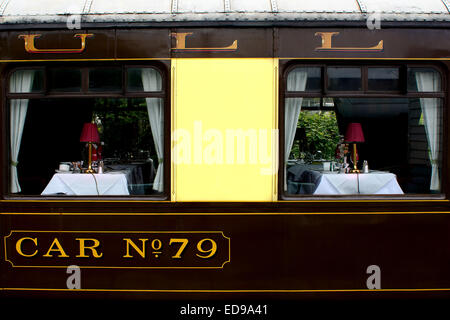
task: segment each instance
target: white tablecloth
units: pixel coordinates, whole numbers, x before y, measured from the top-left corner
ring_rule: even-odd
[[[49,183],[41,194],[42,195],[52,195],[56,194],[75,195],[129,195],[127,184],[126,174],[122,173],[89,174],[88,174],[55,173]]]
[[[379,172],[355,174],[345,174],[331,173],[332,172],[322,174],[322,178],[314,193],[314,194],[319,195],[346,194],[404,194],[397,181],[395,174],[384,172]]]
[[[112,169],[114,173],[115,172],[120,171],[125,174],[128,184],[129,192],[134,195],[139,194],[144,194],[144,184],[142,168],[144,166],[141,164],[113,164],[111,165],[107,165],[106,168],[108,170]]]

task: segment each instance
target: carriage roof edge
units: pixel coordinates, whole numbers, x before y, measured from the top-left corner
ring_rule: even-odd
[[[339,1],[325,0],[305,1],[271,0],[163,0],[156,1],[132,0],[123,1],[117,0],[42,0],[31,2],[27,0],[1,0],[0,5],[0,26],[4,27],[18,25],[58,25],[66,22],[68,16],[79,15],[84,23],[93,25],[110,24],[116,25],[133,24],[151,24],[164,26],[189,24],[195,23],[199,24],[240,25],[255,25],[312,24],[343,23],[361,23],[366,21],[371,14],[379,14],[382,21],[399,25],[414,24],[450,24],[450,0],[393,0],[389,1],[369,0],[345,0]]]

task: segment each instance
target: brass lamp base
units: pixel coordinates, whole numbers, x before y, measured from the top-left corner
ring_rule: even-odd
[[[357,167],[357,156],[356,143],[353,143],[353,164],[354,168],[349,170],[350,173],[360,173],[360,171]]]
[[[85,173],[95,173],[95,172],[92,168],[92,143],[90,142],[88,143],[89,147],[88,164],[88,168],[83,172]]]

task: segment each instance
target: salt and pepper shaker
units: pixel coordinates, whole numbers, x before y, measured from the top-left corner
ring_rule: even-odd
[[[100,160],[99,162],[98,169],[97,173],[99,174],[103,174],[104,164],[103,165],[103,160]]]
[[[364,160],[363,165],[363,172],[365,173],[369,173],[369,169],[367,160]]]
[[[80,162],[73,162],[73,173],[81,173],[81,167],[80,169],[81,165]]]

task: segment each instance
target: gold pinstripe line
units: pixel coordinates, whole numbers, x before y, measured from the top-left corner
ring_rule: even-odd
[[[384,58],[368,57],[276,57],[273,59],[286,60],[407,60],[414,61],[412,60],[421,61],[450,61],[450,57],[434,58],[401,58],[403,57],[390,58],[382,57]],[[171,60],[179,58],[160,57],[158,58],[105,58],[83,59],[81,58],[75,59],[18,59],[0,60],[0,63],[25,62],[56,62],[60,61],[64,62],[77,61],[141,61],[164,60]],[[228,58],[226,57],[223,59],[267,59],[272,57],[242,57],[236,58],[232,57]],[[203,59],[205,58],[191,57],[193,58],[186,57],[185,59]]]
[[[261,290],[243,289],[210,290],[206,289],[204,290],[200,289],[196,290],[192,289],[68,289],[46,288],[1,288],[1,290],[8,291],[54,291],[61,292],[61,291],[70,292],[136,292],[171,293],[334,293],[357,292],[415,292],[450,291],[450,288],[435,288],[401,289],[336,289],[332,290],[320,289],[315,290],[299,289],[259,289]]]
[[[411,215],[428,214],[426,215],[435,214],[450,214],[450,211],[419,211],[413,212],[409,211],[401,212],[383,212],[377,211],[375,212],[275,212],[239,213],[233,212],[229,213],[223,212],[212,212],[184,213],[180,212],[176,213],[163,213],[165,212],[149,213],[144,212],[140,213],[133,212],[127,213],[108,213],[96,213],[88,212],[90,213],[76,212],[50,212],[46,213],[20,212],[1,212],[0,215],[57,215],[68,215],[66,216],[75,215],[98,215],[117,216],[121,215],[130,216],[185,216],[206,215],[210,216],[217,215],[232,215],[241,216],[247,215],[251,216],[264,215]]]

